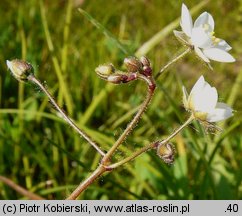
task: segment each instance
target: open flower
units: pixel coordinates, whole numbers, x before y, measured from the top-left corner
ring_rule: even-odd
[[[191,15],[186,5],[182,3],[181,20],[180,25],[183,31],[173,31],[176,37],[187,45],[193,48],[196,53],[200,58],[206,62],[210,62],[209,58],[210,59],[215,61],[224,62],[234,62],[235,60],[232,55],[227,52],[232,49],[225,40],[218,38],[214,37],[214,19],[209,13],[205,12],[200,15],[195,21],[193,25],[193,23]]]
[[[195,84],[192,89],[189,96],[184,86],[183,87],[183,100],[184,106],[188,111],[192,112],[193,116],[197,119],[201,121],[210,122],[215,122],[224,120],[232,116],[233,115],[233,111],[229,106],[224,103],[217,102],[218,100],[218,96],[217,91],[215,87],[212,87],[205,81],[203,76],[201,76]]]

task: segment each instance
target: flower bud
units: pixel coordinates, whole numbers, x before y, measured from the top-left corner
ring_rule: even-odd
[[[142,71],[142,63],[135,57],[131,57],[133,56],[126,58],[124,59],[124,63],[129,73],[130,72],[137,72]]]
[[[115,69],[113,65],[111,64],[105,64],[103,65],[99,65],[95,70],[95,71],[101,78],[106,79],[112,74],[115,72]]]
[[[148,58],[144,56],[143,55],[140,59],[141,62],[143,66],[148,66],[149,67],[150,66],[150,62]]]
[[[26,81],[28,80],[28,76],[34,72],[32,65],[25,61],[17,59],[15,59],[11,61],[7,60],[6,63],[8,67],[8,68],[11,72],[12,75],[19,81]]]
[[[163,143],[158,143],[157,151],[157,155],[167,164],[169,165],[173,164],[174,160],[175,152],[175,148],[173,144],[171,143],[161,144]]]
[[[108,75],[107,81],[115,84],[125,83],[127,81],[128,77],[127,75],[123,74],[116,73],[114,74],[113,74],[109,76]]]
[[[150,66],[145,66],[144,65],[143,70],[142,74],[146,76],[147,76],[147,77],[152,75],[152,70]]]

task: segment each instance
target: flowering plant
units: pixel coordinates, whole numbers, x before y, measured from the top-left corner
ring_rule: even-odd
[[[133,56],[128,56],[124,59],[123,64],[126,68],[121,70],[111,63],[102,64],[96,67],[95,72],[100,78],[109,83],[117,85],[141,81],[146,84],[146,96],[143,102],[138,108],[136,113],[117,139],[110,148],[106,149],[84,130],[79,127],[66,113],[58,104],[49,91],[34,74],[34,70],[31,64],[23,60],[17,59],[6,61],[7,67],[11,73],[18,81],[25,82],[29,82],[37,86],[39,90],[43,91],[51,103],[65,121],[69,125],[93,147],[99,156],[100,162],[94,171],[69,195],[67,199],[77,199],[83,191],[89,187],[93,182],[105,173],[113,170],[133,160],[142,154],[150,150],[154,150],[158,156],[165,164],[172,165],[176,157],[176,148],[172,141],[174,137],[195,120],[203,124],[207,124],[214,123],[225,120],[233,116],[233,109],[228,105],[224,103],[218,102],[218,94],[216,88],[211,86],[202,76],[197,80],[189,95],[184,87],[182,87],[183,95],[183,105],[190,115],[178,128],[164,138],[157,138],[146,145],[115,162],[112,160],[118,149],[125,141],[134,129],[151,103],[154,95],[156,93],[158,77],[172,65],[192,50],[203,60],[208,63],[212,60],[223,62],[235,62],[234,57],[227,52],[232,49],[226,41],[215,37],[213,32],[215,24],[212,15],[206,12],[202,13],[193,23],[190,12],[185,4],[182,4],[182,12],[180,25],[183,31],[174,31],[175,36],[185,44],[188,48],[186,51],[169,62],[157,73],[154,72],[150,60],[144,56],[139,57]],[[43,198],[34,195],[29,192],[25,192],[31,198]],[[101,25],[94,23],[98,26]]]

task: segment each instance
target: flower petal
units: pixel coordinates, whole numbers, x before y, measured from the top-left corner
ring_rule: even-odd
[[[189,109],[188,104],[188,94],[185,87],[183,86],[182,85],[183,97],[183,104],[186,109]]]
[[[207,48],[211,47],[212,43],[212,40],[210,34],[206,32],[204,28],[200,27],[197,27],[192,29],[191,40],[193,45],[198,47],[201,48]]]
[[[193,24],[192,22],[192,18],[188,9],[186,5],[183,2],[182,6],[181,17],[180,25],[182,29],[182,30],[186,35],[190,37],[191,35],[192,28]]]
[[[188,106],[188,108],[194,110],[195,106],[194,102],[194,98],[196,98],[197,94],[199,94],[203,88],[205,81],[203,76],[201,76],[194,85],[187,100]]]
[[[217,48],[210,48],[208,49],[204,49],[203,52],[206,56],[207,57],[212,60],[222,62],[233,62],[235,61],[234,57],[225,51],[221,49]]]
[[[215,107],[217,103],[218,97],[217,91],[216,88],[212,87],[206,82],[205,81],[203,88],[202,87],[201,91],[197,92],[193,99],[194,105],[194,111],[196,111],[208,113],[212,111]]]
[[[222,49],[222,50],[227,51],[231,50],[232,48],[225,40],[217,38],[219,40],[218,44],[213,47],[217,48]]]
[[[214,30],[214,20],[212,16],[210,16],[212,15],[206,12],[205,12],[203,13],[196,19],[194,23],[194,27],[203,27],[203,25],[207,24],[209,25],[209,29],[208,29],[210,32]]]
[[[208,63],[211,61],[203,54],[203,53],[200,48],[196,47],[194,47],[194,49],[197,55],[204,61]]]
[[[215,122],[219,121],[224,120],[232,116],[233,115],[233,111],[232,108],[227,105],[228,104],[222,103],[217,103],[216,107],[213,111],[208,113],[207,117],[207,121],[211,122]]]
[[[182,31],[179,31],[173,30],[173,32],[175,36],[179,41],[188,46],[190,45],[188,40],[188,36]]]
[[[201,91],[201,90],[203,87],[205,83],[205,80],[203,76],[200,76],[200,77],[194,85],[190,93],[190,95],[197,92]]]

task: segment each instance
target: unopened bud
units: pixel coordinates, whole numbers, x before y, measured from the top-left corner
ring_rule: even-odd
[[[34,72],[32,65],[25,61],[17,59],[15,59],[11,61],[7,60],[6,63],[8,67],[8,68],[11,72],[12,75],[19,81],[27,81],[30,74],[33,74],[33,70]]]
[[[142,74],[146,76],[151,76],[152,74],[152,70],[150,66],[144,66],[143,69]]]
[[[103,64],[105,65],[101,65],[96,68],[95,71],[100,77],[106,79],[112,74],[115,72],[115,69],[113,65],[111,64]]]
[[[175,152],[175,148],[173,144],[169,143],[164,144],[160,143],[162,144],[158,144],[157,150],[157,154],[163,161],[169,165],[173,164],[174,160]]]
[[[119,73],[108,76],[107,81],[115,84],[125,83],[127,81],[128,77],[127,75],[123,74],[117,74]]]
[[[138,59],[135,57],[128,57],[124,59],[124,63],[129,73],[130,72],[137,72],[142,71],[142,64],[139,59]]]
[[[143,65],[144,66],[148,66],[149,67],[150,66],[150,62],[148,58],[144,56],[143,55],[140,59],[140,60]]]

